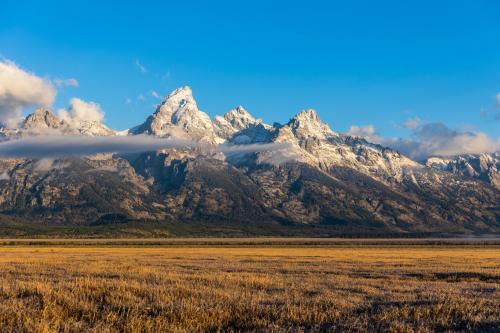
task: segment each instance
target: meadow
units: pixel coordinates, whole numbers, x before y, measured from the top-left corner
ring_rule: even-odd
[[[0,247],[0,332],[231,332],[235,331],[266,332],[364,332],[371,331],[410,332],[459,331],[500,332],[500,247],[496,245],[379,245],[297,246],[234,245],[221,246],[184,244],[164,246],[73,245],[63,246],[48,243],[44,245],[4,245]]]

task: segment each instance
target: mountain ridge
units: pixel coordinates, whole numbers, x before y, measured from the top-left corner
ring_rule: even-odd
[[[61,135],[148,135],[188,139],[208,144],[241,145],[254,144],[287,145],[286,149],[269,149],[216,153],[186,147],[131,154],[103,154],[79,158],[37,159],[0,159],[0,213],[19,218],[36,219],[57,225],[83,225],[116,219],[170,222],[189,222],[226,221],[240,224],[264,223],[286,225],[318,226],[339,232],[349,231],[395,233],[455,232],[462,233],[498,233],[500,229],[500,192],[497,185],[498,155],[485,155],[477,161],[471,156],[467,164],[453,164],[452,159],[430,160],[423,164],[415,161],[390,148],[368,142],[364,139],[335,132],[321,120],[315,110],[309,109],[300,112],[284,124],[269,125],[254,117],[243,107],[239,106],[212,120],[198,106],[188,86],[174,90],[143,123],[125,132],[114,131],[97,121],[75,127],[42,108],[27,117],[18,129],[0,129],[4,141],[29,135],[43,135],[57,133]]]

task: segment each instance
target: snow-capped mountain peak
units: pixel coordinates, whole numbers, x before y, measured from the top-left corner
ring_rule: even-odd
[[[38,130],[51,128],[56,129],[54,128],[59,128],[65,124],[62,121],[50,111],[43,108],[39,108],[34,112],[28,115],[24,120],[21,125],[22,130],[23,129]]]
[[[237,107],[233,109],[226,113],[223,117],[235,127],[239,127],[242,128],[246,127],[250,124],[251,124],[255,123],[256,119],[242,106],[237,106]]]
[[[167,96],[166,100],[174,101],[175,100],[189,99],[193,99],[192,89],[188,86],[187,85],[182,87],[177,88],[173,91]]]
[[[80,121],[75,127],[75,128],[81,135],[94,136],[108,136],[115,135],[116,133],[105,125],[98,121]]]
[[[168,123],[174,122],[174,118],[178,118],[184,113],[192,111],[199,112],[197,104],[192,94],[191,88],[187,86],[183,86],[185,87],[178,88],[168,95],[158,108],[155,114],[159,120],[164,120]]]
[[[22,135],[45,134],[66,134],[75,135],[98,136],[106,136],[115,135],[114,131],[110,129],[99,121],[73,120],[71,118],[63,120],[48,110],[41,108],[27,116],[21,124],[20,131],[15,133]]]
[[[262,123],[262,120],[256,119],[242,106],[239,106],[229,111],[222,116],[216,116],[213,122],[215,131],[218,136],[224,139],[228,139],[237,133],[255,126],[261,124],[266,127],[270,127],[267,125]]]
[[[178,137],[192,139],[209,142],[216,142],[211,120],[207,114],[199,110],[190,87],[184,86],[173,91],[158,107],[154,114],[149,117],[144,123],[130,130],[130,134],[139,134],[144,133],[164,137]]]
[[[318,115],[316,111],[312,109],[308,109],[299,113],[293,118],[289,121],[288,125],[291,129],[294,134],[299,138],[304,139],[310,137],[314,137],[320,139],[324,139],[333,136],[339,135],[331,130],[328,124],[322,122]]]
[[[452,173],[463,176],[476,178],[488,183],[497,188],[500,188],[500,153],[494,153],[490,154],[476,154],[478,155],[468,154],[445,158],[439,157],[432,157],[427,159],[426,164],[429,167],[443,171]]]

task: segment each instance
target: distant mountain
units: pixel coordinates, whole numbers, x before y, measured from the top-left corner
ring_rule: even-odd
[[[48,134],[76,135],[97,136],[109,136],[116,135],[116,132],[110,129],[99,121],[88,121],[68,122],[59,118],[50,111],[42,108],[41,108],[30,114],[21,122],[20,127],[15,129],[9,128],[0,128],[0,135],[8,139],[9,138],[24,136]]]
[[[478,179],[491,185],[500,190],[500,153],[493,153],[491,154],[485,154],[473,155],[469,154],[456,156],[451,158],[446,158],[434,157],[430,158],[426,161],[426,165],[430,167],[462,176]]]
[[[498,154],[429,159],[425,166],[392,149],[333,131],[313,110],[302,111],[284,124],[269,125],[254,117],[241,106],[211,120],[206,113],[200,111],[189,87],[183,87],[172,92],[143,123],[125,132],[116,132],[99,123],[80,124],[76,127],[61,120],[47,110],[38,110],[26,118],[18,129],[1,129],[4,140],[26,135],[42,135],[54,131],[63,135],[149,135],[193,140],[208,144],[243,145],[272,144],[261,150],[229,150],[225,153],[197,150],[190,147],[123,155],[109,154],[67,159],[0,159],[0,213],[17,218],[38,221],[54,225],[89,225],[135,221],[203,223],[224,223],[229,226],[258,226],[263,234],[270,234],[277,224],[284,230],[308,230],[310,236],[316,230],[329,230],[329,234],[391,234],[426,233],[495,234],[500,232],[500,194],[498,174]],[[286,149],[272,149],[281,144],[287,144]]]
[[[222,116],[216,116],[214,119],[213,124],[216,135],[222,139],[227,140],[232,139],[234,135],[240,132],[249,128],[254,127],[260,124],[264,126],[269,126],[262,123],[262,120],[258,120],[253,117],[246,109],[241,106],[236,107],[236,108],[229,111]]]

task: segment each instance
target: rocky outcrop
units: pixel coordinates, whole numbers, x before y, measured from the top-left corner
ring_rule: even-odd
[[[192,222],[222,221],[249,224],[256,222],[290,226],[320,226],[341,232],[384,233],[499,233],[500,227],[499,154],[463,156],[451,159],[433,158],[423,165],[389,148],[335,132],[320,119],[316,111],[310,109],[299,113],[285,124],[268,125],[250,115],[243,107],[238,107],[211,121],[207,114],[200,111],[188,86],[173,91],[143,124],[124,132],[116,132],[99,123],[76,127],[61,120],[47,110],[39,110],[27,117],[19,129],[5,129],[1,132],[5,140],[24,135],[43,135],[55,131],[61,135],[150,135],[199,141],[212,147],[222,143],[223,150],[212,149],[178,148],[124,155],[107,154],[77,158],[45,159],[0,159],[0,213],[51,223],[70,224],[113,223],[117,221],[142,220]],[[266,149],[243,149],[252,145]]]
[[[433,168],[466,177],[474,178],[480,180],[489,184],[500,190],[500,153],[493,153],[491,154],[486,154],[472,155],[470,154],[457,156],[450,158],[433,157],[426,160],[426,165]]]

